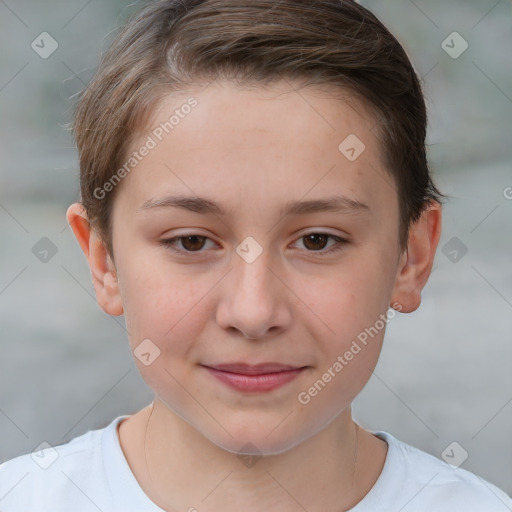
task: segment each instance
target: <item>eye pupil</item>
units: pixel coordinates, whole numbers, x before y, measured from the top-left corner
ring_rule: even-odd
[[[324,234],[320,234],[314,233],[315,234],[310,234],[305,236],[304,238],[305,242],[305,246],[309,249],[316,250],[320,250],[324,248],[325,248],[329,236]],[[318,244],[318,239],[322,239],[320,243],[321,247],[314,247],[315,243]],[[310,242],[313,242],[313,247],[309,246]]]
[[[181,238],[183,247],[188,250],[193,251],[201,249],[203,247],[206,237],[198,235],[194,235],[190,236],[186,236]],[[192,245],[188,245],[188,241],[192,241]],[[197,240],[200,239],[200,241],[198,245]]]

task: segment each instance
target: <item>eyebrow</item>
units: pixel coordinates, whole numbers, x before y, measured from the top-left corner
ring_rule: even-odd
[[[301,215],[319,212],[331,212],[351,214],[357,214],[371,211],[368,205],[356,200],[340,195],[336,195],[325,198],[301,201],[289,201],[281,208],[280,215]],[[201,214],[213,214],[224,216],[230,214],[234,215],[235,212],[226,209],[221,205],[213,200],[203,197],[183,196],[180,195],[176,196],[167,196],[160,198],[152,198],[146,201],[137,211],[166,207],[180,208],[189,211]]]

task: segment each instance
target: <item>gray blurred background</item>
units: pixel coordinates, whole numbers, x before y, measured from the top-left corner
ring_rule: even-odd
[[[430,159],[439,187],[452,197],[445,206],[443,233],[432,276],[424,291],[422,307],[414,314],[398,315],[388,326],[384,348],[374,375],[353,406],[356,419],[367,429],[388,431],[396,437],[439,457],[454,440],[470,455],[462,465],[512,494],[512,6],[510,0],[370,0],[359,2],[374,11],[403,43],[424,83],[430,113]],[[112,39],[112,31],[139,7],[126,1],[74,0],[0,0],[0,343],[0,462],[31,451],[43,441],[58,445],[89,430],[103,427],[118,415],[133,413],[149,403],[153,395],[139,376],[128,347],[123,318],[105,316],[96,303],[86,261],[65,219],[67,206],[78,199],[78,164],[73,141],[63,125],[71,120],[72,96],[81,90],[92,77],[102,51]],[[48,32],[59,46],[50,56],[39,56],[55,44],[46,36],[44,48],[30,47],[42,32]],[[45,262],[34,255],[45,236],[56,246]]]

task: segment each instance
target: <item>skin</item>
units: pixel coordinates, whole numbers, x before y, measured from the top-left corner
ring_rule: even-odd
[[[66,215],[90,266],[98,303],[108,315],[125,315],[132,351],[147,338],[159,348],[160,354],[148,367],[134,359],[143,378],[155,393],[154,409],[147,407],[122,422],[119,428],[120,445],[134,474],[147,496],[166,510],[235,511],[341,511],[355,506],[375,484],[384,464],[388,444],[361,428],[357,436],[350,405],[366,384],[380,357],[384,328],[305,406],[298,401],[298,393],[308,390],[366,328],[372,327],[392,303],[403,312],[415,311],[421,302],[421,293],[430,273],[441,229],[441,206],[433,201],[411,228],[407,250],[400,251],[398,197],[394,181],[382,164],[382,150],[375,135],[373,115],[354,97],[335,99],[328,87],[309,87],[294,91],[289,81],[279,81],[265,88],[243,88],[230,82],[218,82],[166,98],[155,113],[151,128],[166,120],[192,94],[199,105],[168,134],[119,185],[113,209],[113,260],[90,223],[80,203],[71,204]],[[294,380],[268,393],[235,392],[199,366],[238,361],[250,363],[277,362],[307,367]],[[336,193],[367,205],[367,209],[280,216],[279,210],[287,201],[326,198]],[[202,214],[173,207],[140,208],[146,201],[170,194],[207,197],[224,206],[228,214]],[[365,143],[365,151],[352,163],[337,148],[350,133]],[[250,235],[262,247],[262,253],[249,264],[235,250]],[[332,238],[307,242],[305,234],[324,233],[349,239],[338,252],[324,253],[337,242]],[[252,443],[263,457],[250,467],[243,465],[236,453],[250,453],[245,444]],[[191,243],[182,239],[173,244],[183,255],[159,242],[187,234],[208,237]],[[148,135],[148,131],[132,147],[138,149]]]

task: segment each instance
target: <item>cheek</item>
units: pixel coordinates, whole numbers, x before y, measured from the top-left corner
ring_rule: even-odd
[[[206,296],[211,285],[188,274],[184,274],[171,269],[148,264],[134,259],[125,270],[125,275],[130,275],[129,279],[124,280],[121,289],[130,346],[140,374],[150,388],[158,394],[171,400],[178,407],[185,407],[189,396],[178,383],[188,382],[191,366],[182,364],[186,361],[195,362],[194,343],[199,338],[209,316],[208,301],[200,299]],[[189,392],[195,392],[189,385]]]
[[[378,252],[378,248],[374,248],[347,260],[329,270],[329,275],[324,278],[297,282],[296,286],[297,294],[308,308],[312,328],[316,325],[318,339],[325,338],[335,340],[333,343],[341,349],[367,327],[372,326],[379,318],[381,314],[385,314],[388,308],[392,290],[393,276],[393,269],[389,257]]]
[[[363,261],[360,266],[352,266],[350,272],[342,272],[334,279],[315,288],[316,293],[311,296],[311,308],[317,315],[309,315],[309,329],[312,333],[321,354],[318,361],[318,365],[305,387],[301,389],[302,404],[307,403],[308,410],[326,421],[349,405],[360,392],[370,378],[379,358],[386,326],[386,313],[390,294],[389,287],[389,280],[383,279],[379,283],[380,272],[385,271],[376,264],[373,268],[368,261],[366,266]]]
[[[124,268],[120,282],[120,288],[125,314],[126,323],[132,349],[144,339],[148,338],[154,341],[162,352],[180,349],[184,350],[187,346],[187,339],[193,339],[196,330],[200,330],[201,326],[200,318],[202,309],[200,298],[208,293],[206,287],[201,281],[188,273],[179,272],[174,268],[160,264],[148,263],[147,258],[132,258]],[[173,342],[179,338],[179,345]]]

